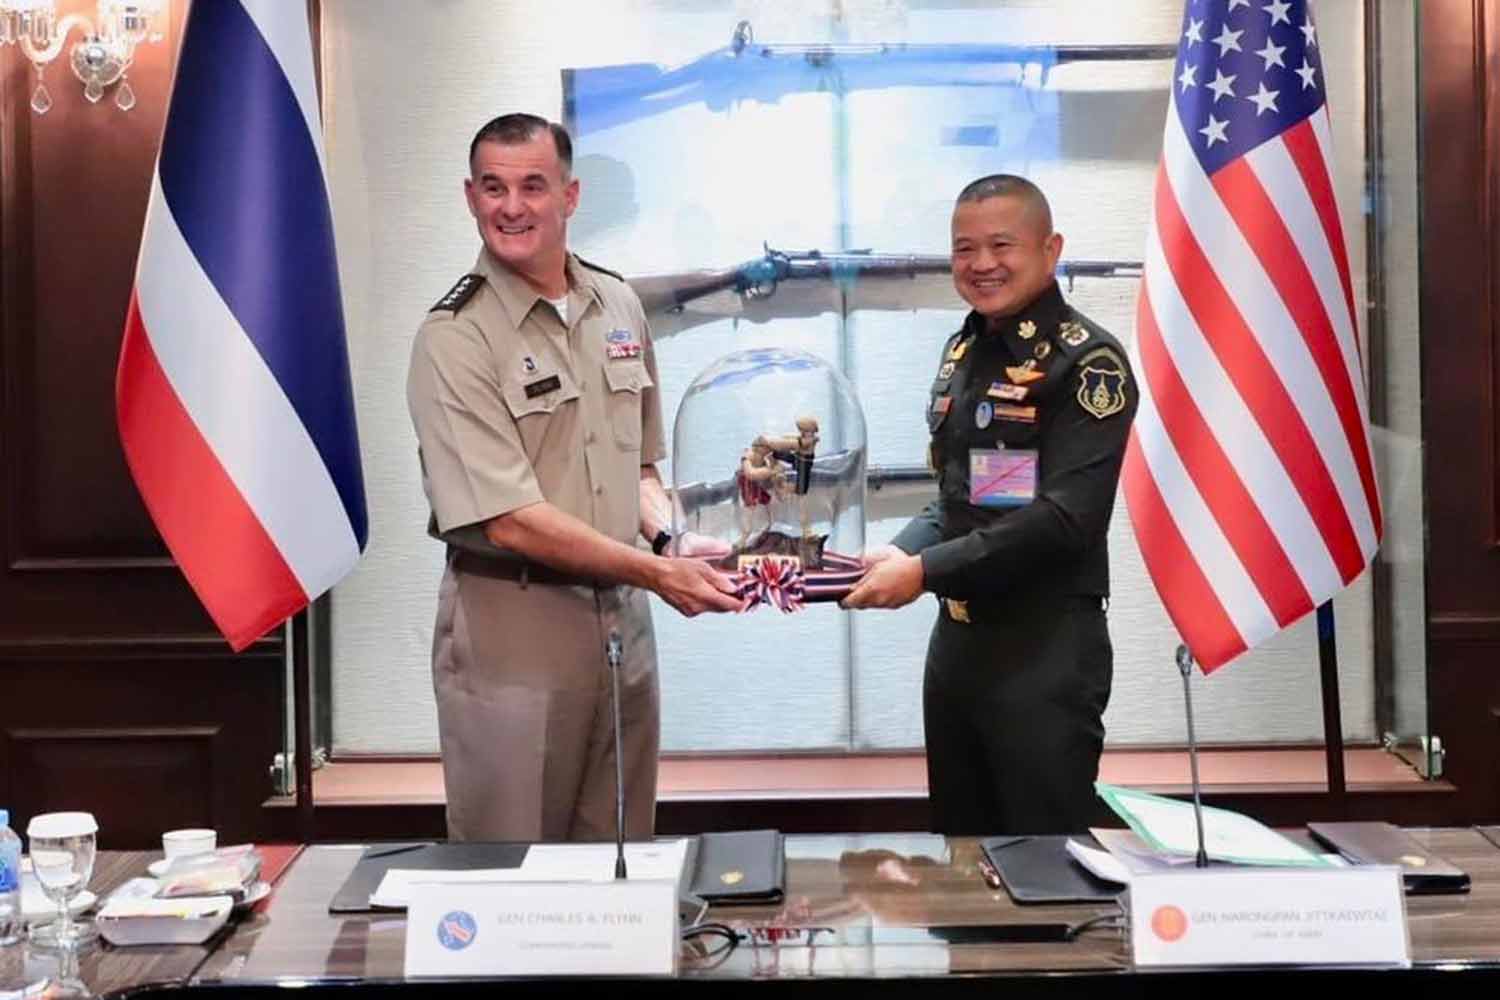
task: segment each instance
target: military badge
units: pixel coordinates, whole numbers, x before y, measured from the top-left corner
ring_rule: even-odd
[[[1084,343],[1090,336],[1089,331],[1076,321],[1069,321],[1061,324],[1059,328],[1059,338],[1062,342],[1071,347],[1076,347]]]
[[[534,359],[529,355],[522,358],[522,369],[524,374],[531,374],[537,372],[537,365]]]
[[[938,395],[933,398],[929,407],[927,417],[928,428],[931,433],[935,434],[944,422],[952,406],[952,397],[948,395]]]
[[[1052,346],[1049,341],[1044,340],[1037,343],[1033,351],[1034,357],[1038,360],[1044,360],[1051,354]]]
[[[1030,423],[1035,423],[1037,419],[1037,408],[1033,406],[1023,406],[1011,404],[996,404],[993,408],[993,413],[996,418],[1000,419]]]
[[[1029,391],[1026,386],[997,380],[992,382],[986,393],[988,396],[1007,401],[1018,402],[1025,399]]]
[[[1079,373],[1079,384],[1076,397],[1083,408],[1094,417],[1102,420],[1123,410],[1128,401],[1125,385],[1128,378],[1118,358],[1108,350],[1094,353],[1084,360]]]
[[[946,361],[940,368],[938,374],[938,379],[949,379],[953,374],[956,367],[954,361]]]
[[[951,348],[947,357],[948,361],[956,362],[962,359],[968,349],[971,339],[966,337],[961,339]]]
[[[988,400],[982,400],[977,404],[975,412],[975,424],[976,428],[982,430],[986,428],[990,425],[994,411],[993,406]]]
[[[631,332],[622,328],[618,328],[610,331],[606,334],[606,340],[610,343],[626,343],[633,340]]]
[[[1029,360],[1025,365],[1016,367],[1006,367],[1005,372],[1010,381],[1020,387],[1045,378],[1045,373],[1036,369],[1033,362]]]
[[[611,359],[620,359],[638,357],[641,353],[641,344],[633,343],[611,343],[606,345],[607,356]]]
[[[1029,340],[1035,336],[1037,329],[1035,322],[1030,320],[1025,320],[1020,323],[1018,329],[1018,335],[1025,340]]]

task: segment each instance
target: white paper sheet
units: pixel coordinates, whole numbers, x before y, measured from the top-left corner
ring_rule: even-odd
[[[572,882],[613,882],[616,851],[614,844],[585,844],[536,844],[530,846],[521,865],[517,868],[456,870],[390,868],[369,900],[372,906],[397,909],[406,907],[414,883]],[[625,853],[628,875],[631,880],[664,880],[679,884],[690,840],[679,840],[625,844]]]

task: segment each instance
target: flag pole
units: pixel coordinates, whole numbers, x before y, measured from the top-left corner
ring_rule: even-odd
[[[1331,598],[1317,608],[1318,642],[1322,695],[1328,794],[1341,816],[1346,810],[1346,791],[1341,714],[1339,691],[1333,605]]]
[[[310,610],[305,608],[295,614],[291,620],[294,730],[294,769],[298,841],[303,844],[314,842],[315,822],[312,782],[313,763],[311,721],[312,702],[310,656]]]

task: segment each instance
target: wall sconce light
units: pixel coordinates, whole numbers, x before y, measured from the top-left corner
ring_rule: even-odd
[[[72,29],[79,28],[82,37],[71,46],[69,62],[76,77],[84,84],[84,97],[92,103],[102,99],[105,89],[118,84],[114,101],[120,109],[128,111],[137,101],[126,76],[138,44],[144,41],[155,42],[162,40],[158,22],[165,0],[97,0],[96,19],[75,13],[58,17],[55,0],[0,0],[0,46],[16,44],[36,68],[37,84],[29,104],[36,114],[45,114],[54,104],[43,77],[44,70],[63,50]]]

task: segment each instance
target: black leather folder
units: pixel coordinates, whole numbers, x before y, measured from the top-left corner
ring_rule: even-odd
[[[371,912],[370,895],[378,888],[388,869],[461,870],[520,867],[528,847],[523,843],[441,842],[409,844],[380,844],[367,848],[351,873],[330,902],[328,911],[333,914]]]
[[[981,840],[982,851],[999,876],[1008,893],[1017,904],[1113,902],[1123,890],[1125,886],[1099,879],[1076,862],[1066,851],[1068,836],[1062,835],[992,837]]]
[[[698,839],[696,871],[691,886],[691,893],[717,905],[779,902],[785,894],[785,856],[783,835],[775,829],[702,834]]]
[[[1405,892],[1410,895],[1467,893],[1470,889],[1470,876],[1446,860],[1432,853],[1414,837],[1395,825],[1384,822],[1309,822],[1307,827],[1312,836],[1354,864],[1375,864],[1392,865],[1401,867]]]

